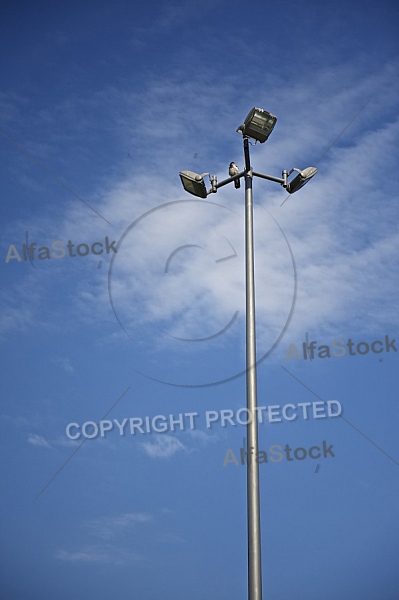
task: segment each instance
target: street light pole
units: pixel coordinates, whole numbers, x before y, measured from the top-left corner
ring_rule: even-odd
[[[244,150],[246,167],[245,182],[245,261],[246,283],[246,389],[248,416],[247,433],[247,503],[248,535],[248,600],[262,600],[261,542],[260,515],[259,468],[257,459],[258,453],[257,389],[256,364],[255,296],[253,226],[252,173],[249,161],[249,154],[248,139],[244,137]]]
[[[260,108],[252,108],[244,122],[236,131],[243,135],[245,168],[241,173],[235,163],[231,163],[229,171],[230,177],[218,183],[216,176],[210,176],[211,186],[207,191],[203,178],[209,173],[198,174],[191,171],[183,171],[179,173],[184,190],[195,196],[204,199],[222,187],[244,177],[245,183],[245,262],[246,284],[246,388],[248,419],[247,430],[247,513],[248,535],[248,600],[262,600],[261,541],[260,516],[259,468],[258,459],[258,426],[257,403],[255,305],[253,224],[253,210],[252,187],[253,177],[258,177],[280,184],[289,194],[293,194],[304,186],[318,171],[314,166],[302,170],[294,168],[289,171],[282,170],[282,178],[254,171],[250,165],[249,138],[261,143],[267,140],[275,125],[277,117]],[[295,171],[299,174],[289,182],[288,178]]]

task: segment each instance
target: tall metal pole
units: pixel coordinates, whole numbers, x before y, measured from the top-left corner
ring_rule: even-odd
[[[256,408],[257,404],[256,355],[255,306],[254,261],[253,226],[252,175],[250,164],[248,139],[244,138],[245,172],[245,246],[246,268],[246,386],[248,417],[250,421],[247,425],[247,503],[248,535],[248,600],[262,600],[261,542],[260,519],[259,468],[257,459],[258,453],[258,421]]]

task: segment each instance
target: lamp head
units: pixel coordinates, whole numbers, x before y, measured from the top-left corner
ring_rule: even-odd
[[[262,109],[254,107],[248,114],[244,122],[236,131],[242,135],[263,143],[267,140],[275,125],[277,120],[277,117]]]
[[[199,175],[195,172],[189,171],[183,171],[179,173],[181,180],[183,186],[186,191],[195,196],[205,199],[207,196],[207,192],[205,184],[202,177],[207,174]]]
[[[318,171],[318,169],[314,167],[309,167],[301,171],[295,168],[298,174],[287,186],[287,191],[291,194],[297,191],[303,187]]]

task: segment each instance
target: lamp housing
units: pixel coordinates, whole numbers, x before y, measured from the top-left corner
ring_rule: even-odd
[[[263,143],[267,140],[272,131],[277,121],[277,117],[274,115],[260,108],[254,107],[248,114],[243,124],[236,131],[242,135]]]
[[[203,175],[199,175],[194,172],[185,170],[179,173],[183,187],[189,193],[197,197],[205,199],[207,196],[207,192],[205,184],[203,179]]]
[[[286,189],[290,194],[294,193],[303,187],[318,171],[318,169],[314,167],[308,167],[301,171],[297,169],[293,169],[298,171],[298,175],[287,185]]]

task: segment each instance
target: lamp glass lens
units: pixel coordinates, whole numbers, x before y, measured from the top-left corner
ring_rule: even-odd
[[[184,188],[190,193],[195,194],[198,190],[198,188],[196,188],[196,183],[189,180],[190,179],[185,178],[183,181]]]
[[[273,127],[275,121],[269,116],[268,115],[257,112],[255,112],[255,113],[251,120],[253,124],[262,129],[266,131],[270,131]]]

